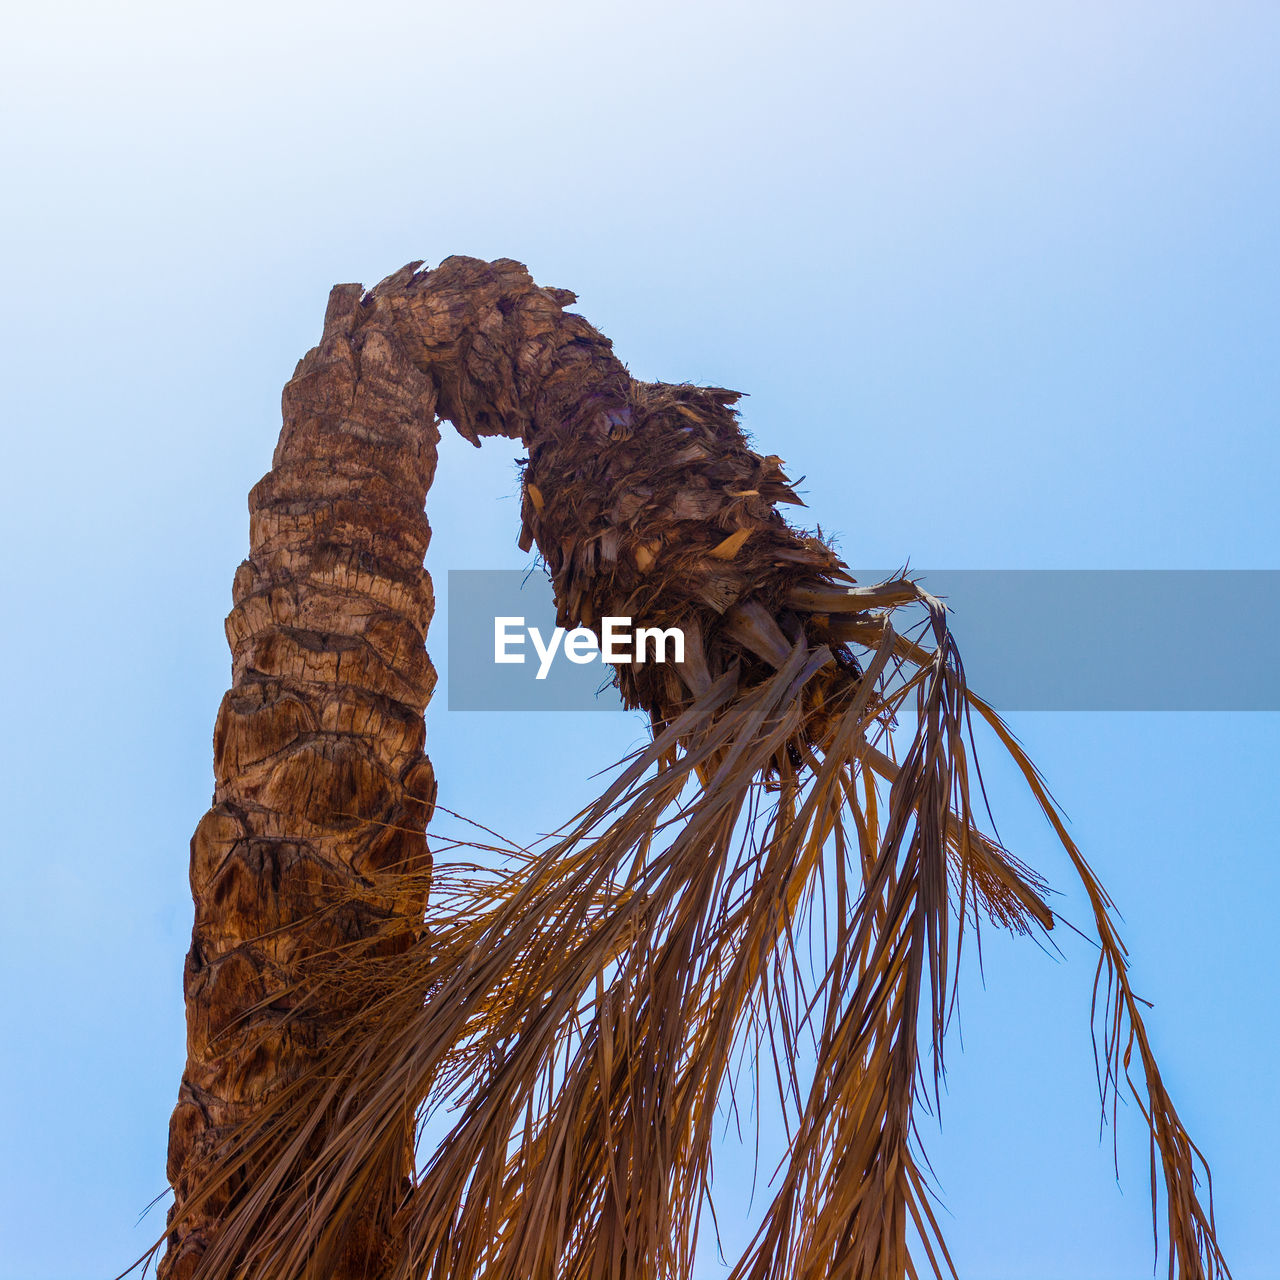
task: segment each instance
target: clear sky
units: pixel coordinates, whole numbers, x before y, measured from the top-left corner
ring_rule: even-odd
[[[365,3],[71,4],[50,0],[11,13],[0,48],[4,503],[0,778],[5,908],[0,938],[0,1280],[99,1280],[132,1259],[162,1222],[136,1215],[164,1185],[164,1142],[184,1053],[180,975],[190,924],[186,844],[211,792],[211,726],[230,666],[220,627],[247,538],[245,493],[270,464],[281,386],[318,334],[328,287],[456,253],[520,258],[542,282],[571,288],[638,377],[712,382],[745,390],[747,426],[804,481],[809,512],[855,562],[983,568],[1278,568],[1280,7],[1266,1],[1082,0],[862,3]],[[1239,1280],[1280,1277],[1274,1244],[1280,1099],[1273,1076],[1280,998],[1274,937],[1280,718],[1273,714],[1054,714],[1014,717],[1120,907],[1171,1091],[1214,1168],[1221,1239]],[[957,1263],[973,1280],[1120,1280],[1152,1274],[1144,1144],[1138,1116],[1121,1115],[1119,1188],[1098,1126],[1088,1028],[1090,949],[1065,938],[1063,960],[987,935],[986,972],[967,981],[940,1131],[925,1124]],[[549,828],[589,793],[588,776],[644,732],[627,715],[448,715],[442,696],[427,717],[443,802],[518,837]],[[447,440],[431,505],[434,568],[519,568],[514,447]],[[1006,840],[1066,888],[1065,861],[995,765]],[[741,1243],[750,1216],[742,1155],[727,1149],[717,1186],[727,1249]],[[1211,628],[1216,601],[1195,600],[1167,625]],[[726,1274],[707,1250],[697,1280]],[[444,627],[429,644],[442,667]]]

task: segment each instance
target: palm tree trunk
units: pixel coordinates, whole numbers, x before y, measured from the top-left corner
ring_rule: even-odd
[[[271,470],[250,494],[251,550],[234,578],[234,606],[225,626],[233,657],[233,683],[220,708],[214,738],[216,786],[212,806],[198,826],[190,850],[195,922],[184,978],[188,1020],[188,1059],[170,1129],[168,1174],[176,1195],[163,1280],[187,1280],[230,1202],[253,1182],[247,1169],[194,1211],[188,1203],[224,1139],[312,1063],[341,1007],[292,1007],[305,958],[354,940],[404,933],[405,922],[421,920],[422,900],[388,900],[373,888],[374,875],[394,867],[420,875],[430,866],[424,831],[436,788],[425,754],[423,713],[436,679],[423,642],[435,603],[423,559],[430,535],[423,504],[437,461],[433,384],[414,369],[374,309],[361,306],[362,288],[351,284],[332,291],[321,344],[303,359],[283,395],[284,424]],[[385,1247],[381,1206],[372,1206],[350,1243],[350,1274],[365,1277]]]

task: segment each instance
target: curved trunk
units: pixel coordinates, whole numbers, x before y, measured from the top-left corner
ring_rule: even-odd
[[[635,383],[597,330],[565,309],[573,294],[537,286],[521,263],[452,258],[430,273],[410,264],[367,293],[358,285],[338,286],[331,295],[321,344],[303,359],[283,395],[284,423],[272,470],[251,493],[251,553],[237,574],[228,626],[234,676],[215,729],[215,798],[193,839],[191,881],[197,911],[186,975],[188,1062],[170,1128],[169,1178],[176,1194],[163,1280],[188,1280],[219,1220],[256,1179],[246,1166],[198,1204],[188,1203],[227,1137],[311,1066],[327,1033],[352,1011],[330,992],[297,1009],[308,957],[388,932],[400,947],[420,902],[382,900],[371,878],[392,868],[420,872],[434,779],[423,750],[423,714],[435,678],[424,647],[433,598],[422,560],[430,534],[423,507],[435,467],[438,412],[475,444],[490,434],[521,438],[529,447],[521,545],[537,544],[553,575],[562,622],[591,624],[612,611],[686,629],[685,686],[663,665],[620,669],[623,699],[663,723],[734,662],[761,677],[792,649],[774,617],[789,586],[841,570],[827,546],[788,527],[773,505],[795,500],[776,458],[752,453],[730,407],[738,395],[720,389]],[[389,1250],[387,1223],[408,1172],[407,1155],[344,1248],[351,1274],[365,1276]],[[770,599],[770,609],[734,609],[746,597]]]

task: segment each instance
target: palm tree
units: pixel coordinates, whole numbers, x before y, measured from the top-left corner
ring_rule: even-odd
[[[1086,885],[1100,940],[1098,1015],[1103,1105],[1130,1089],[1151,1124],[1153,1171],[1163,1174],[1171,1277],[1227,1274],[1198,1187],[1203,1165],[1160,1081],[1107,895],[1070,839],[1036,771],[990,708],[969,691],[942,605],[905,577],[860,588],[827,543],[786,523],[777,505],[798,502],[777,458],[749,450],[727,390],[635,382],[564,291],[539,288],[520,263],[453,258],[428,272],[414,262],[372,289],[335,288],[321,339],[285,390],[285,424],[272,471],[251,495],[252,543],[228,626],[236,675],[215,738],[219,792],[192,845],[196,925],[188,971],[189,1060],[171,1133],[168,1277],[651,1278],[688,1275],[710,1175],[712,1118],[746,1064],[774,1081],[793,1136],[772,1203],[734,1278],[898,1277],[951,1270],[921,1167],[914,1117],[921,1089],[936,1092],[962,937],[983,919],[1024,934],[1054,927],[1039,878],[977,828],[969,797],[973,717],[985,720],[1017,762]],[[625,615],[685,630],[685,663],[617,668],[623,703],[649,713],[654,738],[559,835],[487,872],[431,868],[423,835],[435,795],[420,726],[432,679],[422,643],[431,608],[422,506],[434,466],[437,413],[475,443],[497,433],[525,442],[522,547],[539,549],[565,626]],[[419,1120],[449,1102],[458,1118],[422,1160],[412,1150]],[[824,951],[815,975],[798,954],[818,936]],[[926,636],[897,625],[913,609]]]

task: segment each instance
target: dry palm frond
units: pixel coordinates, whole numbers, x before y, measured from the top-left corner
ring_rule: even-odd
[[[907,1240],[916,1235],[937,1275],[950,1270],[921,1167],[913,1115],[921,1082],[936,1081],[965,921],[986,917],[1022,931],[1053,925],[1039,881],[976,828],[968,796],[970,707],[989,720],[1019,763],[1087,882],[1112,980],[1100,1062],[1112,1092],[1137,1044],[1146,1088],[1136,1087],[1169,1188],[1169,1232],[1180,1277],[1226,1273],[1195,1191],[1192,1148],[1160,1084],[1105,897],[1067,836],[1039,778],[993,712],[968,692],[941,605],[912,586],[935,627],[932,653],[896,633],[885,616],[863,624],[880,638],[863,672],[842,671],[827,648],[798,640],[775,672],[745,690],[738,670],[727,671],[690,702],[549,847],[437,897],[427,929],[405,954],[330,956],[315,982],[364,992],[365,1007],[333,1043],[323,1071],[298,1083],[227,1162],[264,1170],[205,1255],[199,1275],[321,1276],[398,1156],[414,1113],[447,1102],[457,1116],[395,1211],[389,1277],[629,1277],[688,1276],[710,1169],[713,1119],[745,1045],[769,1047],[767,1069],[796,1127],[764,1226],[734,1274],[755,1279],[915,1275]],[[898,766],[874,742],[910,698],[915,729]],[[825,931],[824,955],[815,975],[799,947]],[[814,1065],[806,1086],[797,1067],[804,1038]],[[876,795],[875,771],[893,775],[886,803]],[[917,1036],[924,1027],[929,1067],[922,1076]]]
[[[1071,841],[1040,779],[1000,720],[969,691],[943,606],[906,577],[859,588],[823,539],[788,526],[775,504],[798,501],[777,457],[749,450],[725,390],[633,383],[596,332],[514,264],[452,259],[434,273],[398,273],[360,304],[432,376],[442,408],[470,438],[505,430],[528,442],[522,545],[541,551],[566,625],[625,615],[686,633],[686,663],[618,668],[624,702],[649,713],[654,740],[613,775],[599,797],[543,847],[512,852],[495,870],[451,876],[438,866],[426,920],[317,952],[293,995],[297,1008],[356,1010],[333,1030],[314,1066],[282,1084],[214,1161],[177,1221],[218,1200],[221,1220],[191,1274],[199,1280],[277,1280],[350,1273],[350,1238],[360,1230],[387,1244],[368,1268],[384,1280],[650,1280],[688,1276],[712,1174],[713,1122],[748,1077],[775,1088],[791,1137],[761,1229],[734,1273],[737,1280],[873,1279],[949,1273],[915,1127],[922,1092],[937,1099],[963,935],[986,920],[1022,933],[1054,927],[1041,880],[977,828],[971,714],[987,720],[1018,763],[1087,886],[1102,944],[1100,1078],[1112,1110],[1123,1075],[1151,1124],[1153,1173],[1165,1176],[1171,1275],[1193,1280],[1227,1274],[1197,1188],[1201,1161],[1160,1083],[1108,899]],[[426,889],[420,874],[375,873],[373,893],[404,902]],[[425,1119],[449,1131],[421,1151],[411,1181],[402,1180],[406,1146]],[[915,641],[894,618],[922,607],[930,642]]]

